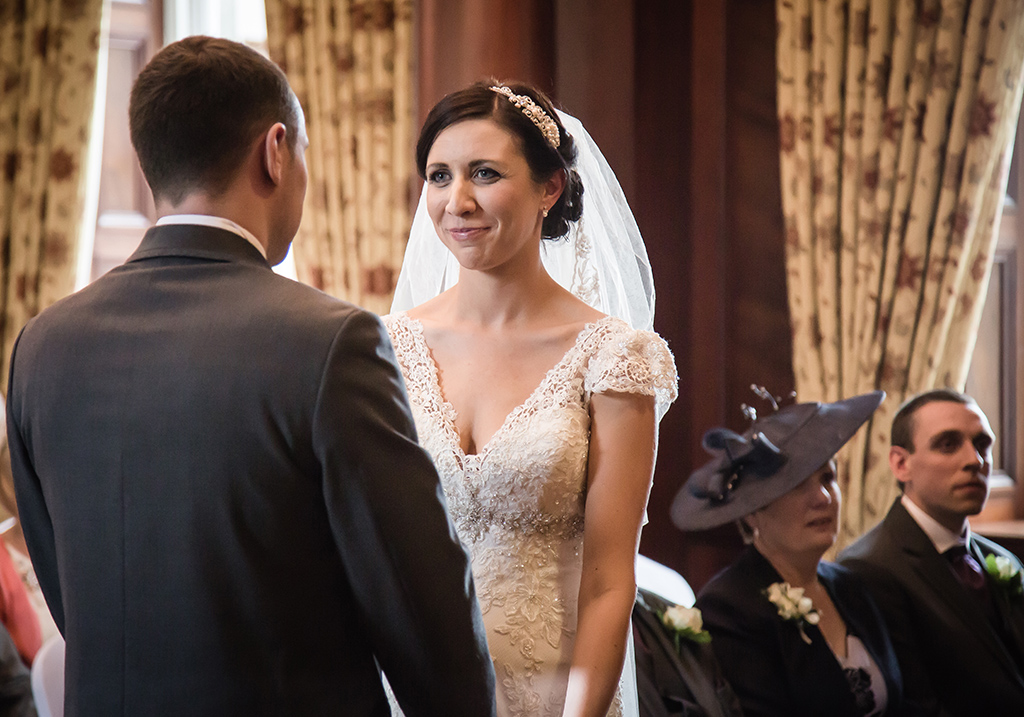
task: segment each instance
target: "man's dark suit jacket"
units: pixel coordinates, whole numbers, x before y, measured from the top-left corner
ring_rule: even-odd
[[[986,616],[982,604],[962,587],[944,558],[898,499],[884,520],[841,554],[840,561],[865,580],[887,621],[904,672],[907,695],[931,714],[972,715],[1024,715],[1024,681],[1017,660],[1024,650],[1024,599],[1012,597],[992,584],[999,621],[1010,646],[1009,651]],[[1019,570],[1021,561],[1000,546],[975,534],[971,539],[973,553],[983,566],[986,554],[1008,557]]]
[[[806,625],[804,631],[812,644],[804,642],[795,623],[784,620],[762,591],[782,578],[768,560],[752,547],[748,547],[735,562],[706,585],[698,596],[696,605],[702,612],[705,627],[711,634],[713,647],[726,678],[738,696],[746,717],[773,716],[861,717],[843,670],[817,626]],[[839,565],[822,561],[819,565],[818,576],[846,624],[848,631],[860,639],[884,676],[888,697],[887,715],[906,714],[900,670],[881,616],[854,575]]]
[[[127,263],[39,315],[24,328],[13,353],[8,403],[9,431],[18,503],[35,569],[55,620],[66,639],[66,715],[388,715],[378,663],[409,715],[492,715],[494,678],[465,552],[454,534],[430,457],[418,446],[402,380],[386,333],[376,316],[274,273],[255,247],[231,232],[197,225],[152,228]]]
[[[710,644],[700,644],[682,638],[678,651],[657,614],[663,614],[672,605],[658,595],[643,589],[639,589],[632,613],[640,717],[743,717],[738,699],[722,673]]]

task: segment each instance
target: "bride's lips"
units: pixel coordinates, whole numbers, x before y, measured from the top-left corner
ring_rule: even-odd
[[[476,226],[472,227],[450,227],[445,230],[455,241],[463,241],[475,238],[486,231],[489,228],[485,226]]]

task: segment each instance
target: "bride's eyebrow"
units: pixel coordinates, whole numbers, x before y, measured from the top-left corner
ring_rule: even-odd
[[[501,161],[494,159],[476,159],[471,161],[466,165],[469,170],[474,170],[482,166],[491,166],[501,168],[505,166]],[[425,173],[429,174],[435,171],[444,170],[452,170],[448,162],[435,162],[428,164],[425,168]]]

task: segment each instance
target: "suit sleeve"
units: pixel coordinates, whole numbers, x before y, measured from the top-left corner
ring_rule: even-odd
[[[916,609],[906,593],[887,571],[876,566],[871,562],[854,557],[844,557],[840,564],[854,573],[857,579],[867,587],[870,597],[883,616],[899,666],[903,681],[903,700],[909,704],[908,710],[915,714],[950,717],[950,713],[942,707],[934,690],[923,660],[920,647],[913,633],[912,611]]]
[[[351,587],[378,659],[406,715],[493,715],[495,681],[467,556],[447,515],[444,497],[430,457],[418,444],[402,379],[385,329],[377,317],[361,310],[348,318],[337,335],[327,358],[314,420],[313,441],[323,473],[323,489],[335,539]]]
[[[18,511],[33,567],[53,619],[60,632],[64,634],[64,612],[57,564],[56,543],[52,522],[40,481],[35,470],[28,440],[24,433],[21,419],[23,398],[19,392],[19,369],[16,358],[18,346],[24,333],[24,328],[12,351],[7,400],[7,430]]]

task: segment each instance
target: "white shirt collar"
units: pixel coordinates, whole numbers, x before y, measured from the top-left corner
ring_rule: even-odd
[[[901,503],[907,511],[932,542],[937,551],[941,554],[958,545],[969,546],[971,534],[969,525],[966,526],[963,535],[955,533],[941,524],[905,495],[901,499]]]
[[[164,216],[156,221],[156,226],[191,224],[219,228],[236,234],[244,238],[260,251],[265,260],[267,257],[266,250],[257,238],[250,232],[233,221],[222,217],[194,214],[177,214]]]

